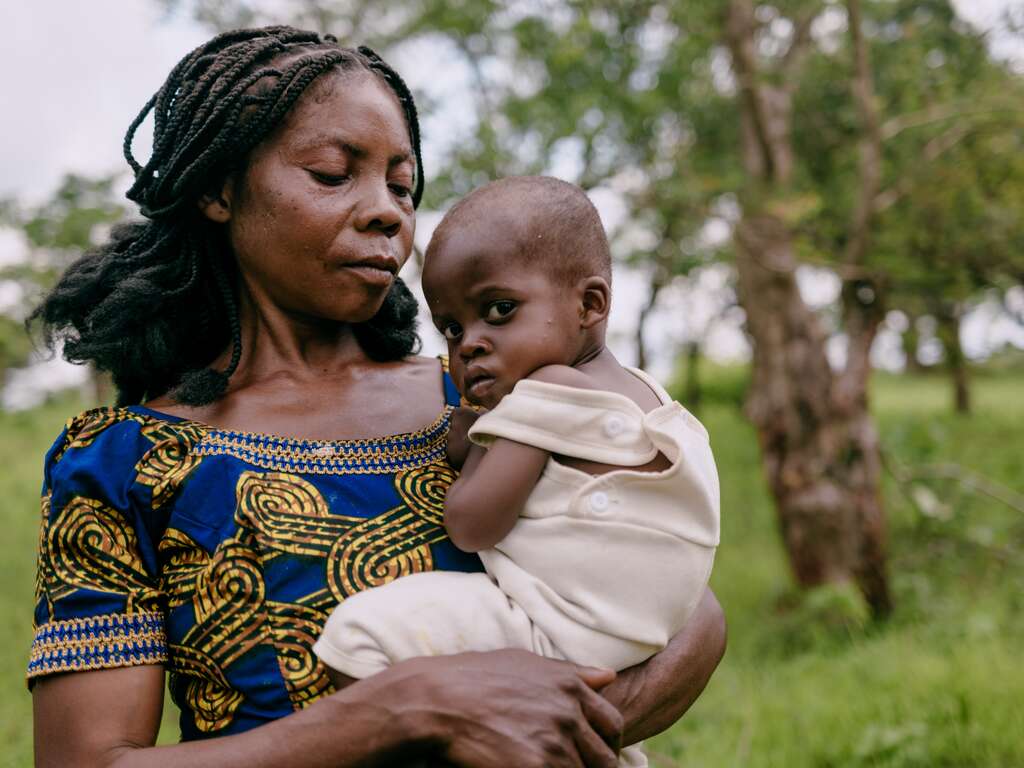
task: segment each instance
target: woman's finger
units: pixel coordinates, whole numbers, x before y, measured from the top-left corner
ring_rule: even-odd
[[[582,760],[582,765],[588,768],[614,768],[618,765],[617,750],[612,748],[598,731],[587,721],[583,719],[573,733],[573,737],[576,747]]]
[[[576,671],[580,678],[593,690],[599,690],[614,681],[616,677],[615,671],[610,669],[576,665]]]
[[[607,745],[617,752],[620,747],[625,723],[622,715],[617,708],[601,696],[592,690],[584,690],[580,698],[580,704],[584,717],[590,726]]]

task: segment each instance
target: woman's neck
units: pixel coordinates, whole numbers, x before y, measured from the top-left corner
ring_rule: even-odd
[[[242,290],[240,313],[242,355],[235,378],[242,382],[254,383],[284,375],[297,379],[320,378],[334,374],[369,360],[358,341],[352,324],[325,320],[287,311],[269,302],[253,300]]]

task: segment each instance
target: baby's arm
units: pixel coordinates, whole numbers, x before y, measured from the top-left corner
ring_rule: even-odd
[[[475,445],[471,446],[459,477],[449,490],[445,500],[444,523],[452,542],[463,551],[474,552],[494,546],[504,538],[514,526],[527,498],[540,477],[549,455],[545,450],[497,437],[487,450]]]
[[[480,413],[470,408],[460,406],[453,411],[448,435],[447,452],[447,458],[450,465],[456,469],[460,469],[464,466],[473,445],[468,436],[469,430],[479,417]]]
[[[486,450],[470,443],[464,435],[475,419],[475,414],[462,419],[459,408],[453,421],[449,457],[455,467],[464,456],[460,477],[449,489],[445,503],[445,523],[450,539],[461,549],[470,553],[493,547],[511,531],[529,495],[537,482],[550,455],[548,451],[503,438],[495,438],[493,444]],[[586,374],[565,365],[548,365],[537,370],[527,378],[544,382],[591,389],[595,386]]]

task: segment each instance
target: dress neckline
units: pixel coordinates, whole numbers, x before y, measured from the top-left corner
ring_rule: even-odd
[[[345,448],[364,448],[377,446],[392,447],[412,447],[432,442],[446,431],[451,415],[458,402],[452,399],[458,395],[449,378],[447,360],[439,356],[442,380],[442,387],[445,403],[437,417],[429,424],[416,430],[370,437],[334,439],[320,439],[302,438],[269,433],[223,428],[192,419],[163,412],[140,404],[127,406],[125,410],[163,422],[201,430],[208,438],[223,440],[265,448],[285,448],[315,451],[319,448],[337,448],[339,453]]]
[[[190,419],[169,414],[140,405],[127,406],[126,410],[163,422],[200,429],[206,436],[230,439],[264,446],[299,447],[308,447],[357,446],[362,447],[379,444],[393,445],[397,443],[411,444],[430,440],[446,427],[455,406],[446,403],[438,416],[428,425],[413,431],[363,438],[321,439],[303,438],[267,433],[223,428]]]

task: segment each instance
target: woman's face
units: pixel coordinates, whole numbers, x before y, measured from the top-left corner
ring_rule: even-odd
[[[268,303],[288,314],[307,319],[351,323],[365,322],[377,313],[398,272],[411,252],[415,222],[411,193],[415,170],[408,129],[398,99],[384,83],[370,73],[358,71],[326,76],[312,84],[281,125],[251,153],[244,176],[229,181],[223,192],[230,238],[247,291],[259,307]]]

